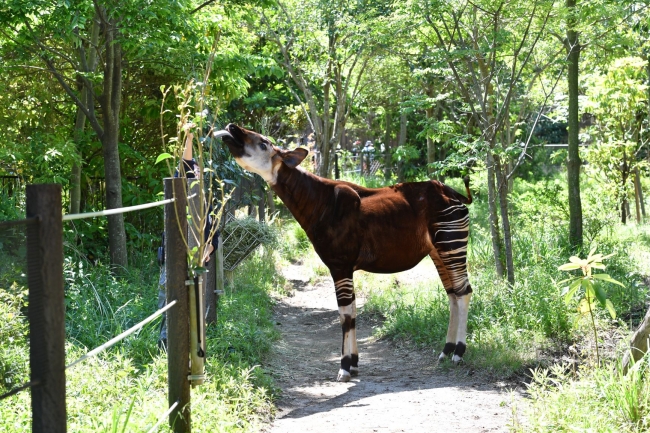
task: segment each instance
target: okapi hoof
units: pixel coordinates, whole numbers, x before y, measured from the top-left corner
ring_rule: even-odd
[[[340,369],[338,373],[337,380],[339,382],[347,382],[351,380],[351,373],[343,369]]]
[[[359,372],[359,371],[358,367],[353,367],[355,366],[351,367],[350,368],[350,375],[353,376],[358,376]]]
[[[463,360],[462,356],[464,355],[466,348],[466,344],[462,342],[459,341],[456,345],[453,357],[452,358],[452,362],[456,365],[460,364]]]
[[[456,349],[456,344],[454,343],[447,342],[444,347],[442,352],[439,356],[439,361],[444,361],[447,357],[449,355],[455,351]]]

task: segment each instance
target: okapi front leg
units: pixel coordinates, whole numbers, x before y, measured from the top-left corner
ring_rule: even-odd
[[[337,376],[337,380],[345,382],[349,381],[353,370],[356,372],[358,368],[358,351],[356,337],[356,304],[352,278],[343,278],[335,281],[335,286],[342,332],[341,362],[341,366]]]

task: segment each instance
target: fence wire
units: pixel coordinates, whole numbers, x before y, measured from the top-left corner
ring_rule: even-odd
[[[13,389],[10,391],[4,394],[0,395],[0,401],[1,401],[22,391],[30,388],[36,386],[40,385],[40,381],[32,381],[34,382],[29,382],[22,385]]]

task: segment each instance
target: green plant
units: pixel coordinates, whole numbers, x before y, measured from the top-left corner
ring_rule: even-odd
[[[593,274],[592,269],[605,269],[605,265],[601,262],[612,255],[604,256],[601,254],[595,254],[596,248],[592,248],[586,259],[582,259],[577,256],[571,256],[568,263],[561,265],[558,269],[564,271],[570,271],[580,269],[582,272],[582,276],[575,276],[561,281],[560,284],[568,283],[568,285],[564,290],[564,299],[567,304],[571,302],[581,287],[584,292],[584,297],[579,301],[578,308],[578,312],[582,315],[589,314],[594,333],[597,363],[600,364],[600,358],[598,342],[598,334],[593,312],[596,300],[600,303],[602,307],[607,309],[612,318],[616,318],[616,314],[613,304],[607,297],[606,293],[601,286],[601,282],[608,282],[624,286],[623,284],[604,273],[598,274]]]

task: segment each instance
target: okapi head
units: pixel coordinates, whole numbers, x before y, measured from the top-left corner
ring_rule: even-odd
[[[302,148],[298,148],[292,151],[283,150],[273,145],[269,139],[264,135],[236,126],[238,125],[230,124],[224,128],[231,135],[223,135],[222,139],[239,165],[249,171],[258,174],[266,181],[273,185],[276,183],[278,171],[282,163],[290,168],[294,168],[300,164],[308,154],[307,150]]]

